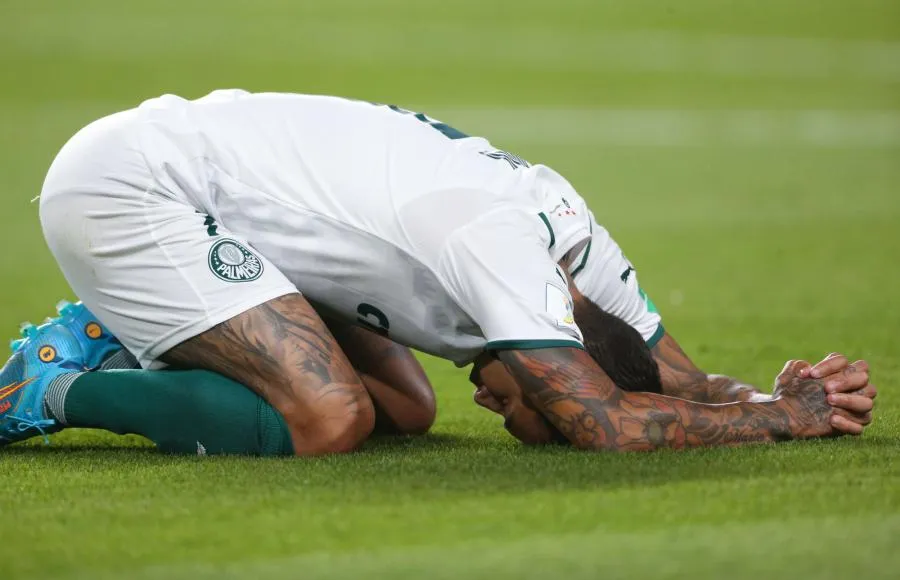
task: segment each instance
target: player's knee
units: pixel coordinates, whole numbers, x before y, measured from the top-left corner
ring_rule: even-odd
[[[371,434],[375,424],[375,411],[371,400],[364,390],[361,390],[361,394],[346,408],[346,412],[342,419],[337,421],[331,421],[325,428],[325,436],[330,453],[343,453],[353,451],[360,447]]]
[[[359,448],[372,433],[375,423],[375,412],[370,399],[366,396],[346,409],[346,413],[340,417],[334,417],[320,423],[317,428],[318,445],[322,448],[324,453],[330,454],[351,452]]]
[[[298,455],[316,455],[346,453],[357,450],[373,431],[375,422],[375,413],[371,400],[363,389],[348,389],[348,393],[341,397],[315,409],[291,413],[285,416],[295,442],[295,450]]]

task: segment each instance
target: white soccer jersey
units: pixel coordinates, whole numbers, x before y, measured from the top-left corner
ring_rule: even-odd
[[[625,319],[650,340],[659,327],[659,316],[642,299],[634,277],[620,278],[624,257],[567,181],[546,166],[532,165],[419,113],[334,97],[218,91],[193,102],[169,94],[94,123],[72,138],[54,162],[42,193],[42,220],[49,244],[74,290],[146,365],[178,343],[268,299],[296,290],[340,317],[367,326],[403,344],[464,364],[486,348],[527,348],[581,345],[581,335],[572,317],[571,299],[558,260],[577,243],[591,237],[591,243],[570,269],[579,288],[603,308]]]

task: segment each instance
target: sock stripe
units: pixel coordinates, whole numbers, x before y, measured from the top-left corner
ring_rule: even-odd
[[[65,416],[65,400],[69,390],[74,382],[85,373],[79,372],[60,375],[52,380],[48,386],[44,399],[46,409],[49,415],[54,418],[63,425],[67,424]]]
[[[99,370],[135,369],[140,367],[140,366],[137,360],[130,352],[123,348],[109,356],[101,363]]]

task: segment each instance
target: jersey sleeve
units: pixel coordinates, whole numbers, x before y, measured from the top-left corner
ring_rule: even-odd
[[[574,320],[572,299],[562,270],[551,257],[550,250],[553,234],[538,211],[533,213],[523,209],[506,209],[495,211],[456,231],[444,246],[439,263],[441,274],[458,303],[480,328],[487,342],[486,349],[492,350],[573,347],[583,348],[581,333]]]
[[[581,253],[571,263],[569,273],[581,293],[603,310],[620,318],[637,330],[642,336],[649,347],[653,348],[665,333],[657,308],[640,286],[635,268],[627,259],[618,245],[612,238],[606,229],[599,225],[591,214],[591,240]]]

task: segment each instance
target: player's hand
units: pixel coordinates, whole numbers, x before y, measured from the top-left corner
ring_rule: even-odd
[[[876,386],[869,383],[869,364],[862,359],[851,363],[847,357],[839,353],[832,353],[816,365],[800,369],[800,376],[824,380],[828,403],[835,409],[831,424],[841,432],[854,435],[860,435],[864,427],[871,423],[874,400],[877,396]]]
[[[777,376],[773,396],[780,408],[788,414],[790,434],[795,438],[827,437],[842,433],[832,425],[831,420],[834,409],[827,401],[823,380],[801,375],[802,371],[811,366],[807,361],[787,361],[781,373]]]
[[[483,386],[477,386],[473,396],[475,403],[497,414],[504,415],[504,404],[490,393],[487,388]]]
[[[504,417],[504,428],[515,438],[528,445],[535,445],[551,443],[557,441],[557,432],[547,420],[529,404],[522,394],[521,389],[501,361],[490,357],[480,357],[473,367],[470,379],[476,387],[473,398],[476,404]]]

